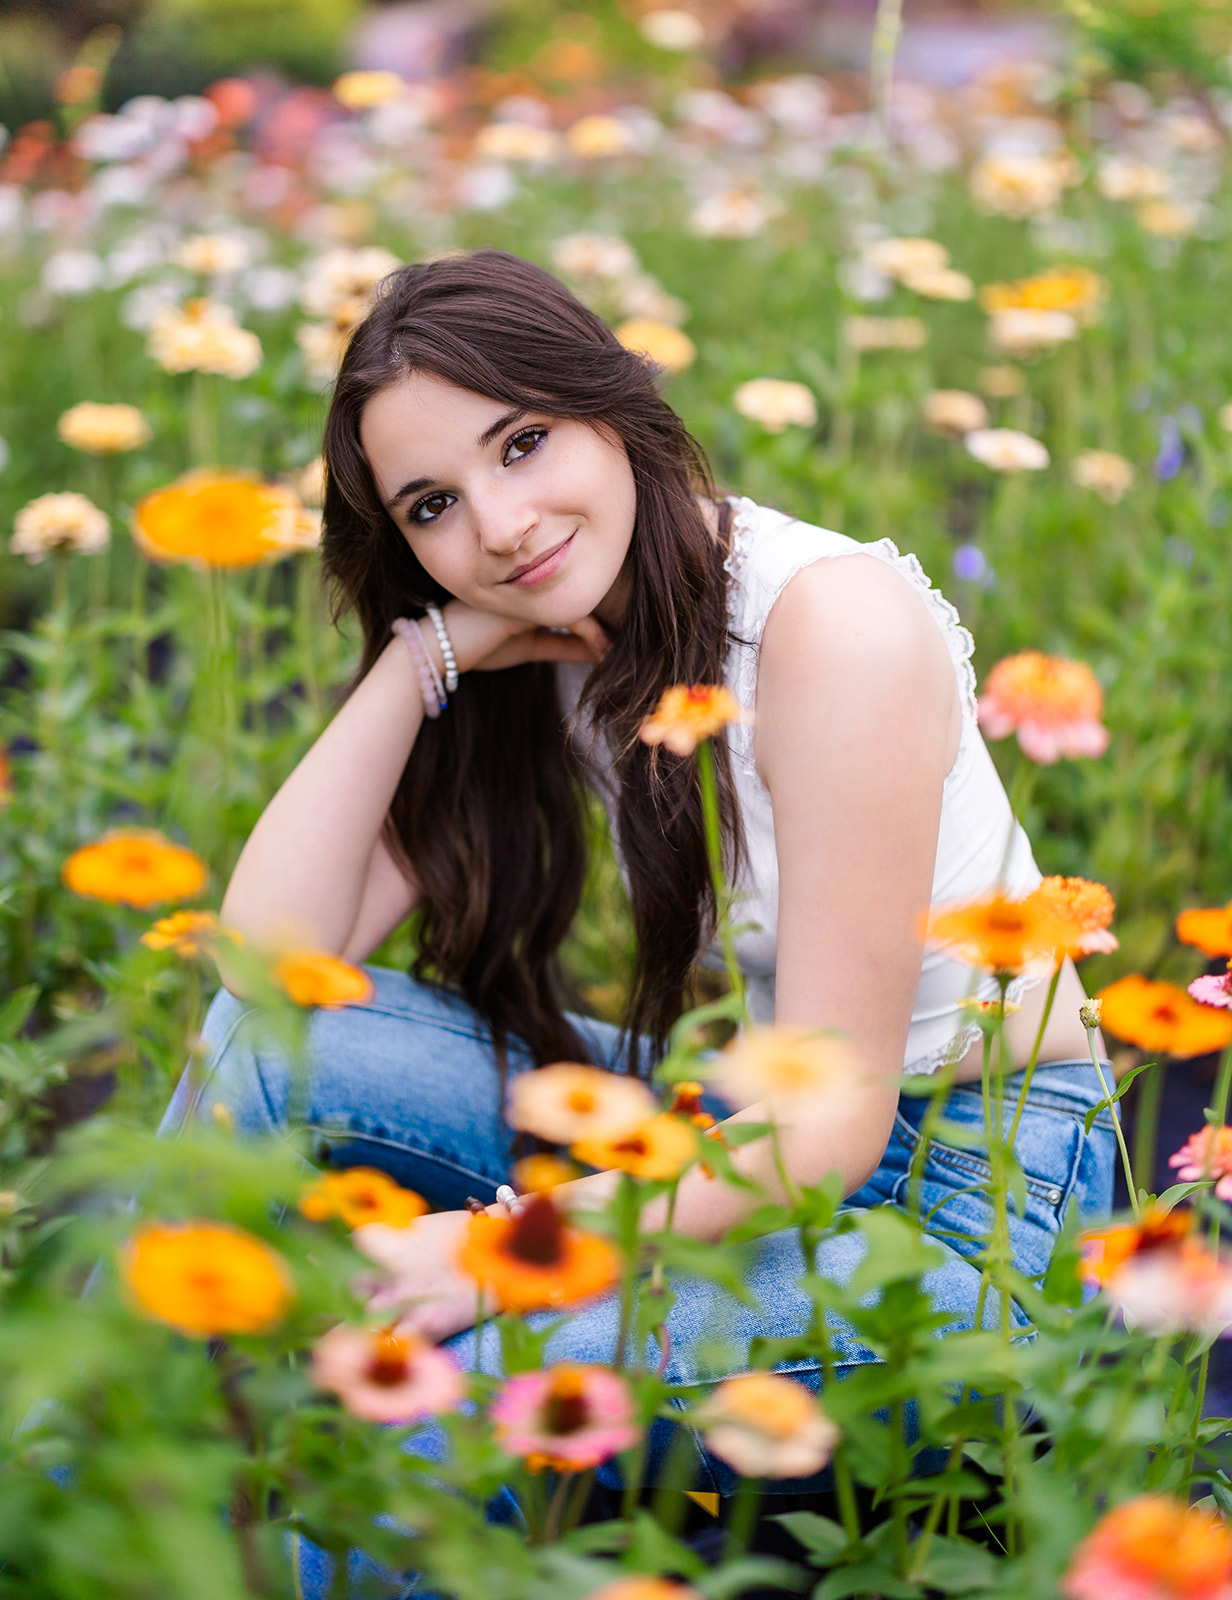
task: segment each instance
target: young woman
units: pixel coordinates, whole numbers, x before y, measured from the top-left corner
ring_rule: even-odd
[[[970,970],[920,947],[916,918],[930,902],[1034,887],[1040,877],[976,727],[970,636],[915,563],[886,541],[867,546],[713,490],[701,453],[657,391],[654,371],[545,271],[509,255],[485,251],[392,274],[346,351],[327,422],[324,565],[342,603],[358,612],[365,642],[357,680],[345,704],[271,802],[243,850],[221,916],[258,944],[286,933],[360,963],[415,909],[421,917],[415,975],[375,969],[371,1004],[316,1016],[306,1118],[330,1163],[379,1165],[441,1208],[409,1231],[399,1275],[424,1297],[413,1318],[427,1336],[446,1340],[473,1322],[475,1288],[453,1265],[468,1193],[488,1201],[511,1167],[502,1093],[511,1076],[563,1058],[644,1071],[680,1010],[683,984],[714,938],[715,911],[692,761],[642,744],[637,728],[671,684],[727,682],[755,717],[715,743],[723,835],[745,925],[735,944],[761,1018],[796,1030],[841,1029],[854,1043],[859,1075],[785,1135],[786,1166],[805,1185],[838,1168],[850,1206],[894,1204],[902,1195],[926,1099],[899,1095],[899,1078],[958,1058],[945,1118],[982,1128],[979,1041],[959,1003],[978,981]],[[1097,1214],[1110,1202],[1112,1141],[1106,1114],[1086,1138],[1082,1116],[1101,1096],[1078,1015],[1082,987],[1066,966],[1018,1137],[1028,1208],[1011,1222],[1020,1269],[1041,1273],[1067,1203]],[[584,868],[584,784],[608,805],[630,898],[638,946],[627,1033],[562,1012],[553,961],[578,904]],[[752,1335],[788,1335],[807,1319],[794,1233],[762,1239],[750,1260],[755,1314],[708,1284],[681,1281],[670,1320],[672,1380],[702,1384],[724,1374],[701,1368],[698,1341],[723,1332],[738,1370]],[[243,1002],[223,991],[206,1024],[213,1057],[203,1093],[229,1102],[241,1127],[274,1131],[287,1121],[288,1073],[250,1026]],[[956,1231],[984,1232],[980,1150],[931,1147],[922,1192],[947,1254],[931,1285],[956,1326],[972,1326],[979,1274]],[[699,1238],[720,1237],[751,1201],[695,1169],[681,1183],[674,1227]],[[548,1347],[548,1359],[610,1359],[617,1322],[608,1299],[567,1320]],[[1008,1025],[1009,1044],[1021,1069],[1040,1022],[1043,986],[1033,987]],[[772,1194],[779,1184],[764,1140],[740,1148],[738,1162]],[[853,1270],[858,1235],[823,1244],[821,1269],[840,1277]],[[597,1173],[564,1191],[571,1207],[598,1204],[611,1178]],[[698,1446],[699,1487],[731,1488],[731,1474]],[[839,1364],[874,1359],[852,1336],[839,1344]]]

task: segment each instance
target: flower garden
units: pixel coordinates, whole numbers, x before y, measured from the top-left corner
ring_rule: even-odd
[[[175,100],[146,95],[103,113],[93,68],[65,83],[56,120],[9,130],[0,159],[0,1207],[0,1597],[272,1597],[419,1592],[479,1600],[716,1600],[741,1595],[1226,1600],[1232,1593],[1232,1426],[1206,1403],[1212,1348],[1232,1324],[1232,1257],[1219,1241],[1232,1201],[1232,561],[1232,367],[1221,335],[1232,286],[1232,30],[1219,6],[1080,7],[1062,60],[1013,64],[946,93],[892,79],[894,7],[883,3],[868,80],[789,71],[724,81],[707,9],[599,8],[545,36],[537,55],[409,83],[388,72],[346,72],[326,91],[231,78]],[[485,245],[549,265],[651,362],[727,488],[856,537],[913,551],[977,637],[981,722],[1047,879],[1032,897],[941,908],[920,935],[998,978],[1002,1000],[971,1006],[985,1038],[986,1232],[966,1242],[981,1273],[982,1326],[942,1337],[927,1280],[938,1259],[916,1183],[903,1206],[849,1213],[832,1182],[768,1197],[714,1245],[672,1232],[672,1196],[690,1167],[738,1187],[738,1143],[768,1140],[833,1086],[842,1042],[747,1029],[714,1055],[744,1011],[739,981],[706,976],[651,1086],[568,1063],[519,1079],[510,1120],[556,1152],[525,1159],[517,1208],[472,1217],[460,1259],[502,1352],[503,1375],[468,1370],[405,1328],[389,1240],[417,1227],[425,1202],[376,1171],[315,1172],[307,1144],[239,1140],[223,1112],[155,1137],[223,966],[242,973],[273,1041],[301,1065],[312,1009],[364,1004],[368,975],[313,948],[248,949],[211,912],[260,810],[328,717],[357,660],[357,634],[332,624],[318,569],[323,397],[380,277],[402,262]],[[1092,1232],[1065,1218],[1045,1273],[1015,1272],[1009,1230],[1026,1197],[1001,1051],[1009,980],[1081,960],[1093,1060],[1101,1026],[1114,1060],[1105,1098],[1137,1104],[1131,1140],[1118,1134],[1128,1211]],[[811,1318],[791,1341],[753,1340],[740,1374],[701,1392],[672,1385],[664,1324],[680,1277],[702,1277],[740,1299],[749,1242],[788,1229],[798,1237]],[[611,852],[596,816],[594,868],[566,960],[579,1005],[620,1018],[632,937]],[[745,709],[705,686],[680,685],[642,729],[711,786],[709,741]],[[621,1332],[607,1366],[542,1362],[549,1327],[582,1298],[617,1289]],[[1154,1148],[1168,1060],[1208,1062],[1208,1112],[1177,1151]],[[621,1174],[607,1212],[573,1219],[552,1191],[585,1166]],[[773,1121],[717,1130],[700,1097],[726,1081],[773,1108]],[[858,1234],[861,1265],[845,1285],[814,1269],[822,1240]],[[690,1478],[695,1434],[734,1474],[721,1504]],[[833,1339],[842,1323],[877,1356],[838,1381]],[[414,923],[373,958],[405,969]],[[825,1374],[820,1397],[780,1368],[808,1362]],[[655,1483],[638,1487],[654,1441],[667,1437]],[[932,1079],[927,1133],[950,1138]],[[779,1493],[829,1467],[821,1491]],[[1157,1153],[1177,1181],[1153,1194]],[[666,1226],[641,1225],[666,1196]]]

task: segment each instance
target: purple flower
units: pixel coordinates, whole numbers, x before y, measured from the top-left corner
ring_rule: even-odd
[[[970,543],[960,544],[954,551],[952,558],[952,570],[958,579],[969,582],[978,582],[984,575],[987,569],[986,557],[978,545]]]
[[[1178,475],[1184,463],[1186,451],[1176,420],[1173,416],[1164,416],[1159,420],[1160,448],[1153,466],[1154,475],[1159,482],[1169,482]]]

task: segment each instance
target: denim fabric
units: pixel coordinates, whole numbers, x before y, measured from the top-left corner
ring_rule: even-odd
[[[305,1122],[317,1134],[319,1158],[333,1166],[375,1165],[440,1207],[461,1208],[468,1193],[487,1201],[510,1173],[512,1133],[503,1119],[499,1073],[484,1029],[461,998],[425,987],[401,973],[371,968],[376,994],[367,1005],[312,1016]],[[1044,1272],[1067,1206],[1093,1221],[1110,1210],[1115,1147],[1112,1123],[1106,1110],[1085,1135],[1083,1117],[1104,1095],[1089,1062],[1048,1062],[1035,1073],[1014,1146],[1026,1178],[1026,1213],[1011,1213],[1011,1238],[1019,1270],[1031,1278]],[[755,1336],[790,1337],[806,1324],[811,1306],[796,1284],[805,1269],[796,1233],[787,1230],[749,1244],[745,1279],[759,1307],[753,1311],[708,1281],[675,1276],[676,1299],[667,1321],[671,1349],[665,1375],[672,1384],[700,1390],[747,1366],[747,1346]],[[924,1281],[951,1329],[973,1327],[980,1274],[975,1264],[992,1212],[980,1186],[990,1176],[979,1084],[953,1088],[942,1111],[944,1123],[970,1130],[960,1143],[933,1138],[923,1159],[920,1205],[946,1258]],[[285,1129],[292,1086],[286,1062],[262,1037],[257,1016],[223,990],[212,1005],[203,1031],[210,1055],[206,1068],[181,1080],[163,1126],[171,1134],[193,1112],[219,1100],[227,1105],[242,1132],[273,1134]],[[883,1161],[869,1182],[845,1203],[850,1211],[904,1203],[929,1097],[903,1094]],[[547,1345],[547,1360],[607,1361],[614,1353],[618,1324],[617,1298],[609,1294],[569,1317],[537,1312],[527,1319],[539,1327],[557,1326]],[[822,1242],[817,1270],[835,1281],[848,1281],[863,1253],[863,1236],[853,1231]],[[690,1432],[695,1487],[730,1494],[735,1475]],[[831,1329],[838,1371],[876,1359],[851,1327],[836,1318]],[[600,1064],[616,1063],[619,1031],[601,1022],[573,1018]],[[674,1430],[664,1422],[652,1432],[646,1476],[653,1480]],[[447,1342],[462,1366],[476,1365],[476,1338],[470,1330]],[[498,1335],[486,1329],[480,1358],[485,1371],[499,1371]],[[821,1386],[816,1362],[783,1366],[813,1388]],[[824,1476],[770,1486],[786,1493],[826,1485]],[[1006,1129],[1022,1083],[1017,1074],[1006,1081]],[[525,1052],[510,1048],[508,1077],[530,1067]],[[1000,1307],[992,1294],[985,1300],[984,1325],[998,1326]],[[425,1428],[418,1448],[431,1457],[441,1446]],[[620,1481],[612,1462],[599,1475],[610,1486]],[[646,1358],[658,1366],[660,1351],[651,1343]]]

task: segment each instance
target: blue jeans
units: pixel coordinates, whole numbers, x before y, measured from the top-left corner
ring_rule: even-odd
[[[461,1208],[468,1193],[488,1202],[511,1169],[512,1132],[504,1120],[499,1074],[485,1030],[462,998],[421,985],[401,972],[370,968],[376,994],[366,1006],[313,1015],[305,1118],[323,1161],[333,1166],[377,1166],[439,1207]],[[1110,1210],[1115,1143],[1108,1111],[1084,1134],[1083,1117],[1104,1095],[1090,1062],[1044,1062],[1037,1068],[1014,1146],[1026,1177],[1026,1214],[1011,1213],[1011,1237],[1018,1269],[1029,1278],[1044,1273],[1066,1208],[1074,1204],[1085,1221],[1099,1219]],[[755,1336],[790,1337],[807,1325],[811,1305],[797,1286],[805,1266],[794,1230],[765,1236],[749,1247],[746,1279],[759,1308],[746,1307],[711,1282],[675,1278],[666,1380],[674,1385],[704,1388],[747,1366],[747,1347]],[[224,990],[213,1001],[203,1031],[210,1055],[205,1070],[180,1082],[163,1127],[170,1133],[200,1107],[223,1101],[241,1132],[272,1135],[286,1129],[291,1083],[285,1060],[262,1039],[258,1016]],[[992,1217],[981,1183],[990,1175],[985,1147],[955,1147],[933,1140],[923,1161],[920,1205],[947,1259],[924,1279],[926,1288],[955,1329],[973,1327],[980,1275],[976,1262]],[[866,1184],[846,1201],[848,1210],[903,1204],[929,1097],[903,1095],[882,1163]],[[538,1327],[559,1324],[547,1347],[547,1361],[608,1361],[614,1353],[618,1324],[617,1298],[610,1294],[567,1318],[544,1312],[530,1318]],[[848,1281],[863,1254],[863,1235],[851,1231],[822,1241],[816,1269],[831,1280]],[[691,1433],[695,1488],[731,1494],[735,1475]],[[978,1130],[985,1125],[979,1084],[954,1087],[943,1110],[945,1121]],[[606,1023],[574,1018],[597,1063],[615,1066],[619,1032]],[[837,1371],[877,1359],[841,1320],[832,1329]],[[648,1478],[660,1467],[672,1428],[656,1423],[648,1457]],[[469,1330],[448,1342],[462,1366],[475,1366],[475,1336]],[[499,1371],[498,1334],[489,1326],[483,1344],[482,1368]],[[815,1360],[782,1366],[815,1389],[822,1380]],[[510,1047],[508,1077],[529,1068],[527,1055]],[[786,1480],[772,1487],[797,1493],[823,1480]],[[1021,1079],[1006,1080],[1007,1129]],[[999,1307],[991,1294],[985,1306],[985,1325],[996,1326]],[[614,1462],[600,1471],[601,1482],[618,1483]],[[651,1344],[646,1357],[658,1366],[659,1350]]]

